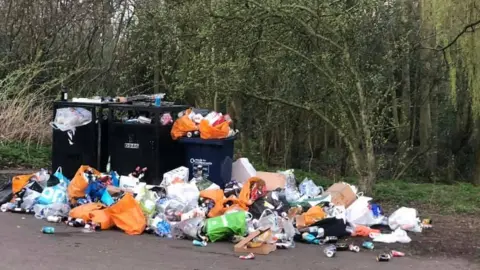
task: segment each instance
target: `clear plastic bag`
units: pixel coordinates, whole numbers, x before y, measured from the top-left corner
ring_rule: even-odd
[[[55,204],[46,205],[42,205],[36,204],[33,208],[35,213],[35,217],[38,219],[43,219],[48,217],[49,216],[60,216],[65,217],[69,216],[70,208],[68,204],[54,203]]]
[[[311,179],[306,178],[300,183],[299,188],[301,196],[304,196],[308,198],[313,198],[323,193],[323,188],[316,185]]]
[[[37,200],[41,195],[42,194],[38,192],[27,188],[24,195],[21,206],[21,208],[29,210],[33,209],[34,205],[36,204]]]
[[[200,193],[195,183],[179,183],[168,186],[166,190],[167,198],[171,200],[175,200],[180,202],[192,209],[198,206],[198,201]]]
[[[191,239],[202,240],[204,239],[200,239],[200,233],[202,228],[205,224],[205,218],[200,217],[196,217],[191,219],[185,220],[178,223],[173,227],[173,234],[174,238],[181,239]]]
[[[391,229],[395,230],[398,228],[414,232],[422,232],[422,227],[421,227],[419,218],[417,216],[417,209],[411,208],[401,207],[392,214],[388,219],[388,224]]]
[[[75,128],[81,126],[89,124],[92,120],[92,113],[88,110],[84,108],[60,108],[56,110],[54,122],[49,123],[54,129],[58,129],[62,131],[75,130]]]
[[[299,200],[301,196],[300,192],[298,190],[296,185],[296,181],[293,168],[292,170],[282,171],[278,171],[278,173],[282,174],[286,177],[285,194],[286,200],[289,202],[295,202]]]

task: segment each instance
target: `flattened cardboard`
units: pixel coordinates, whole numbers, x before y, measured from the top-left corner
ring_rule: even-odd
[[[258,247],[252,248],[248,248],[247,245],[250,242],[255,238],[264,233],[269,231],[271,229],[267,229],[262,231],[258,230],[251,233],[245,238],[234,246],[234,252],[239,253],[252,253],[262,255],[267,255],[272,252],[276,250],[276,245],[274,244],[267,244],[265,243]]]
[[[264,172],[257,172],[256,177],[257,177],[265,181],[267,189],[267,191],[272,191],[278,188],[285,188],[286,182],[286,177],[282,174],[278,173]]]

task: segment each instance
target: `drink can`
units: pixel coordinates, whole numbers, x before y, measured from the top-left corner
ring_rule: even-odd
[[[62,218],[58,216],[48,216],[47,219],[48,222],[56,223],[61,222],[61,220]]]
[[[349,250],[349,246],[345,243],[337,243],[335,246],[337,251],[345,251]]]
[[[373,250],[374,249],[374,245],[373,243],[369,241],[364,241],[366,242],[363,242],[362,246],[367,249]]]
[[[54,234],[55,230],[55,228],[53,227],[46,226],[42,227],[42,233],[47,234]]]
[[[376,259],[377,259],[378,262],[388,262],[390,260],[391,256],[388,254],[384,254],[386,253],[378,255]]]
[[[245,255],[239,256],[239,259],[246,260],[251,260],[255,259],[255,255],[252,253],[247,254],[249,255]]]
[[[349,246],[349,250],[353,252],[357,252],[356,253],[360,252],[360,247],[352,244],[350,245]]]
[[[322,242],[325,244],[328,243],[336,243],[338,240],[339,239],[335,236],[327,236],[327,238],[326,236]]]
[[[207,242],[203,241],[195,240],[194,239],[192,243],[194,246],[205,247],[207,246]]]
[[[335,256],[336,252],[336,246],[334,245],[328,245],[328,246],[324,248],[324,253],[327,257],[331,258]]]
[[[404,257],[405,255],[405,253],[399,251],[393,250],[392,250],[390,254],[392,258],[393,257]]]

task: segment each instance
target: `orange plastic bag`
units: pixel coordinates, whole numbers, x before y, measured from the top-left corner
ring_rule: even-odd
[[[95,210],[88,214],[91,221],[95,223],[100,225],[101,229],[104,230],[110,229],[115,226],[115,225],[109,214],[107,213],[107,209],[104,209],[100,210]]]
[[[191,109],[188,109],[185,114],[185,115],[177,119],[174,123],[172,127],[171,134],[173,140],[176,140],[187,135],[188,132],[192,132],[198,130],[198,129],[197,125],[187,116],[191,113]]]
[[[15,194],[23,189],[30,179],[34,174],[29,174],[31,175],[23,175],[15,176],[12,180],[12,193]]]
[[[216,126],[215,127],[211,126],[207,120],[202,120],[199,125],[200,137],[203,139],[223,139],[228,137],[230,130],[229,122],[224,122]]]
[[[146,219],[142,210],[138,202],[134,198],[131,194],[127,193],[126,192],[125,196],[116,203],[109,207],[106,212],[111,218],[115,225],[126,233],[130,235],[137,235],[142,234],[146,227]]]
[[[257,177],[251,177],[243,186],[241,192],[240,190],[239,199],[241,201],[246,205],[249,206],[255,202],[251,200],[251,189],[254,184],[256,184],[260,187],[266,187],[265,181]]]
[[[93,211],[99,210],[105,207],[103,204],[99,203],[89,203],[87,204],[81,205],[74,208],[70,211],[69,216],[73,218],[78,218],[82,219],[86,222],[88,222],[91,220],[90,215]]]
[[[89,169],[92,169],[94,174],[96,175],[100,175],[100,172],[90,167],[91,166],[82,165],[77,171],[74,177],[67,188],[68,196],[71,202],[75,202],[76,198],[81,198],[85,196],[85,191],[88,186],[88,183],[86,178],[85,180],[84,172]]]
[[[223,207],[224,198],[224,194],[223,190],[219,189],[215,189],[217,190],[204,190],[200,192],[200,197],[212,200],[214,201],[214,207],[209,211],[208,216],[209,217],[215,217],[223,215],[224,211],[224,205]]]
[[[322,208],[318,206],[313,206],[315,207],[311,207],[307,212],[303,214],[306,226],[309,226],[325,218],[326,218],[327,215],[326,214]]]

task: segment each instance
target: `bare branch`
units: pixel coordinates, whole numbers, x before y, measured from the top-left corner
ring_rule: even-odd
[[[480,20],[477,21],[472,23],[465,26],[461,32],[449,43],[445,46],[439,49],[443,51],[449,48],[454,45],[461,36],[466,33],[470,30],[473,32],[475,31],[475,26],[480,25]]]

